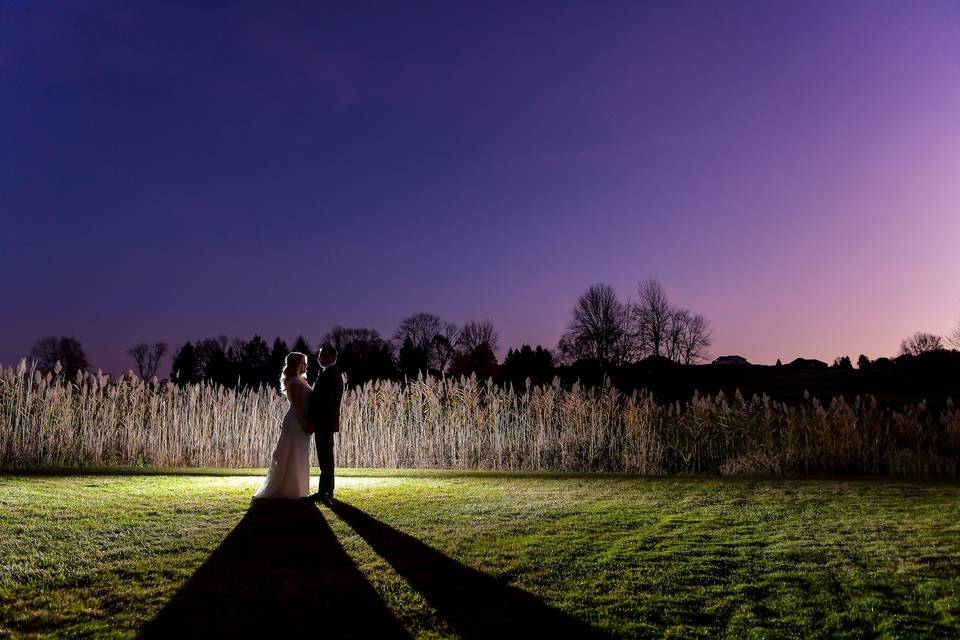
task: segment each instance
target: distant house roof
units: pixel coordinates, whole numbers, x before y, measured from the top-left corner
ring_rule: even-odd
[[[816,359],[797,358],[784,366],[795,368],[818,369],[827,369],[828,365],[824,362]]]
[[[750,363],[743,357],[736,355],[728,355],[726,356],[720,356],[713,361],[713,364],[718,365],[749,365]]]

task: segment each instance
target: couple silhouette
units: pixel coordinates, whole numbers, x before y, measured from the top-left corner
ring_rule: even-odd
[[[317,354],[321,370],[314,387],[306,381],[307,356],[299,352],[291,352],[286,357],[280,381],[281,390],[289,401],[289,407],[282,421],[278,440],[271,457],[271,463],[263,483],[254,495],[254,500],[308,498],[314,500],[329,501],[333,499],[334,485],[334,435],[340,428],[340,411],[344,385],[342,375],[336,364],[338,355],[336,348],[325,344]],[[315,439],[320,474],[318,492],[309,496],[310,452],[311,434]]]

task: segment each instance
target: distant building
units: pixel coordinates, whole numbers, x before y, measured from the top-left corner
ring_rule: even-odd
[[[815,370],[828,368],[828,363],[815,359],[797,358],[786,365],[786,367],[801,369],[813,369]]]
[[[737,355],[730,355],[726,356],[720,356],[713,361],[713,364],[718,365],[725,365],[723,366],[736,365],[740,366],[751,364],[744,358]]]

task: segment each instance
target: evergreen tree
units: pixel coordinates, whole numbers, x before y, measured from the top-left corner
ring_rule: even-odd
[[[393,361],[393,352],[390,344],[382,339],[376,330],[365,328],[349,328],[336,326],[324,336],[324,343],[329,344],[339,350],[338,367],[347,377],[348,384],[352,386],[361,385],[368,381],[378,379],[395,379],[397,374]]]
[[[398,365],[401,373],[409,379],[416,379],[421,372],[425,374],[428,373],[429,359],[429,355],[425,347],[415,344],[410,336],[406,336],[399,351],[398,360]]]
[[[311,353],[311,349],[308,343],[302,335],[298,335],[295,341],[291,350],[293,352],[299,352],[308,355]]]
[[[371,354],[368,360],[369,380],[382,379],[398,379],[399,373],[396,363],[392,344],[384,340]]]
[[[239,373],[237,364],[234,355],[236,351],[227,338],[222,335],[215,339],[209,338],[199,342],[194,346],[202,378],[216,384],[232,388],[236,386]]]
[[[269,384],[270,370],[270,348],[260,335],[254,335],[252,339],[242,345],[238,352],[241,386],[246,386],[258,388]]]
[[[181,386],[194,383],[199,382],[201,378],[196,351],[191,343],[187,342],[178,350],[174,357],[171,367],[171,372],[170,376],[172,381]]]
[[[535,350],[528,345],[523,345],[519,350],[510,349],[500,368],[500,375],[501,379],[509,381],[516,387],[522,387],[528,378],[533,385],[551,383],[555,373],[553,357],[550,351],[538,345]]]
[[[851,360],[849,356],[843,356],[835,359],[833,366],[833,368],[843,370],[852,370],[852,365]]]
[[[474,374],[479,378],[488,378],[494,376],[497,370],[497,360],[494,351],[487,342],[481,342],[470,353],[467,364],[469,373]]]
[[[285,362],[286,357],[290,350],[285,341],[278,337],[274,341],[271,349],[269,361],[269,383],[274,387],[279,390],[280,386],[280,378]]]

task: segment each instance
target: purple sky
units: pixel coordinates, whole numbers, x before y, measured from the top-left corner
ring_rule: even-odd
[[[317,339],[333,325],[371,326],[388,336],[404,315],[425,310],[452,321],[491,317],[505,347],[526,343],[555,346],[577,296],[591,283],[608,282],[626,299],[646,276],[659,277],[674,302],[708,316],[715,332],[712,356],[736,353],[760,364],[795,358],[893,354],[904,336],[918,330],[947,333],[960,317],[960,6],[956,1],[732,2],[457,2],[335,3],[53,2],[0,0],[0,363],[12,364],[44,335],[76,335],[96,366],[115,372],[133,365],[124,350],[138,341],[164,340],[173,345],[215,334]]]

